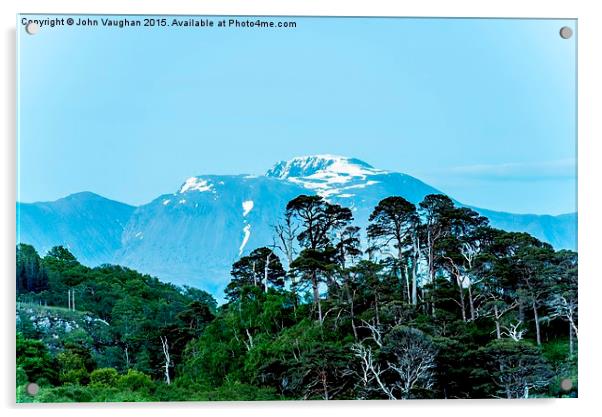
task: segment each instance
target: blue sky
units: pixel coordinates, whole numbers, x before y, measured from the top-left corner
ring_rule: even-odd
[[[558,214],[576,210],[575,66],[576,39],[563,40],[558,33],[560,26],[575,26],[575,21],[545,20],[366,19],[346,18],[281,18],[298,22],[296,29],[170,28],[93,28],[65,27],[45,28],[31,37],[19,26],[19,201],[47,201],[85,190],[132,204],[143,204],[163,193],[174,192],[188,176],[206,174],[263,173],[277,161],[300,155],[324,153],[354,156],[380,168],[411,174],[467,204],[503,211]]]

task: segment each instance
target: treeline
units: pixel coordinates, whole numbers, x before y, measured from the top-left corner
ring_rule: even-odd
[[[190,287],[181,288],[121,266],[108,265],[92,268],[81,265],[65,247],[54,247],[42,259],[31,245],[19,244],[17,248],[17,280],[27,284],[17,287],[18,316],[17,323],[17,371],[20,384],[37,381],[42,387],[68,386],[84,386],[94,382],[94,370],[109,368],[126,375],[132,370],[147,378],[159,380],[174,377],[174,364],[182,361],[182,353],[187,343],[200,335],[205,325],[214,318],[217,303],[209,293]],[[85,316],[78,316],[77,312],[88,313],[109,325],[107,332],[91,333],[84,330]],[[59,316],[64,318],[60,327],[69,327],[69,331],[61,333],[61,339],[57,341],[59,328],[52,328],[49,320],[43,317],[41,323],[34,323],[37,314],[44,314],[45,310],[49,316]],[[46,346],[39,341],[44,339],[52,341],[52,346]],[[28,286],[29,282],[36,283],[34,287]],[[33,277],[43,277],[42,281]]]
[[[374,208],[365,236],[353,223],[352,211],[316,196],[299,196],[288,204],[282,220],[275,228],[275,245],[257,249],[234,264],[231,282],[226,291],[229,301],[199,339],[189,344],[183,371],[191,383],[210,380],[215,387],[231,379],[273,389],[286,398],[342,399],[347,398],[465,398],[576,395],[577,285],[577,253],[557,250],[527,234],[506,232],[489,227],[488,220],[469,208],[456,207],[446,195],[429,195],[417,206],[400,197],[385,198]],[[559,389],[559,381],[566,379],[573,387],[564,391]]]
[[[513,233],[491,228],[487,219],[465,207],[456,207],[446,195],[428,195],[417,207],[399,196],[383,199],[374,209],[366,232],[353,225],[353,212],[320,197],[302,195],[290,201],[274,233],[274,245],[256,249],[233,264],[231,281],[225,290],[228,302],[215,311],[208,296],[195,300],[185,291],[117,266],[88,269],[72,260],[58,259],[50,254],[40,261],[41,269],[47,271],[48,287],[34,294],[50,306],[65,299],[69,286],[76,288],[83,306],[121,330],[115,332],[114,342],[119,350],[114,361],[102,365],[124,375],[132,369],[152,376],[154,387],[147,390],[146,397],[160,400],[211,399],[407,399],[408,398],[524,398],[533,396],[577,396],[577,340],[578,340],[577,253],[557,250],[525,233]],[[108,277],[99,271],[115,269],[165,290],[150,298],[159,305],[163,300],[169,307],[149,311],[128,308],[127,312],[115,308],[120,303],[136,306],[136,299],[144,298],[144,284],[122,293],[123,286],[114,292],[114,305],[101,308],[105,294],[90,298],[87,286],[104,276],[105,284],[121,276]],[[61,389],[91,389],[91,379],[59,382]],[[190,306],[194,302],[208,311],[200,312]],[[159,311],[172,312],[158,321]],[[135,360],[123,361],[125,350]],[[67,273],[64,262],[75,262]]]

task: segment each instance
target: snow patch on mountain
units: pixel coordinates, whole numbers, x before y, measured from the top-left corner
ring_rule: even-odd
[[[288,161],[281,161],[265,174],[269,177],[274,177],[292,182],[312,191],[325,198],[341,195],[346,190],[353,188],[363,188],[380,182],[367,179],[371,176],[388,174],[388,171],[377,169],[358,159],[326,154],[310,156],[296,157]]]
[[[362,189],[367,187],[368,186],[374,185],[379,183],[379,181],[369,180],[364,183],[356,184],[349,186],[345,187],[345,189]]]
[[[251,200],[247,200],[242,203],[243,213],[243,217],[246,217],[253,208],[254,206],[254,202]]]
[[[163,205],[166,205],[170,204],[171,200],[167,199],[163,201]]]
[[[239,256],[241,256],[245,247],[248,242],[251,235],[251,226],[250,224],[246,224],[243,229],[244,237],[239,249]]]
[[[324,154],[319,155],[295,157],[287,161],[282,161],[278,163],[267,172],[266,176],[284,179],[295,177],[306,177],[315,176],[312,178],[328,181],[332,183],[343,183],[348,181],[350,177],[358,177],[365,178],[366,175],[382,174],[387,172],[375,168],[365,162],[355,158],[350,158],[342,156]]]
[[[184,193],[188,191],[195,191],[204,192],[211,191],[215,192],[213,184],[206,180],[198,177],[189,177],[186,181],[182,186],[179,192]]]

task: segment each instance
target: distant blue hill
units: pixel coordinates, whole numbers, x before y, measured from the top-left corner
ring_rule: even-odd
[[[219,297],[229,278],[230,267],[237,258],[260,246],[273,245],[274,239],[273,226],[278,222],[288,202],[297,195],[316,193],[331,201],[352,209],[356,224],[365,230],[371,210],[383,198],[394,195],[401,196],[416,204],[426,196],[440,191],[409,175],[379,170],[360,160],[330,155],[316,155],[279,162],[263,176],[231,175],[227,176],[205,175],[187,179],[175,193],[160,196],[147,204],[136,207],[110,200],[89,192],[75,194],[53,202],[35,203],[17,203],[18,242],[33,244],[42,254],[55,245],[65,245],[85,264],[118,263],[178,284],[192,285],[209,291]],[[472,207],[488,218],[493,226],[510,231],[525,231],[557,248],[577,249],[577,213],[555,216],[505,213]]]
[[[17,241],[30,244],[43,254],[55,245],[63,245],[75,254],[82,263],[89,265],[95,265],[107,262],[113,259],[115,254],[121,247],[121,239],[123,231],[136,208],[126,204],[110,200],[90,192],[81,192],[50,202],[26,203],[17,203]]]

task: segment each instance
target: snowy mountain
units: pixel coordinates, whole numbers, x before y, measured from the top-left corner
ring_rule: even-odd
[[[279,178],[300,185],[310,191],[320,195],[332,202],[352,209],[356,220],[363,228],[367,224],[369,215],[376,204],[385,197],[398,195],[417,205],[427,195],[442,192],[409,175],[377,169],[358,159],[332,155],[316,155],[314,156],[297,157],[287,161],[281,161],[266,173],[266,176]],[[556,216],[547,215],[515,214],[484,209],[465,205],[454,199],[455,204],[472,208],[488,218],[494,227],[510,231],[525,231],[542,240],[550,243],[557,248],[576,249],[576,238],[577,218],[575,213]]]
[[[315,193],[334,203],[351,208],[357,221],[364,227],[367,222],[369,215],[374,207],[381,199],[393,195],[399,195],[416,204],[422,200],[426,195],[441,192],[417,179],[408,175],[377,169],[359,159],[330,155],[314,155],[316,156],[297,157],[287,161],[282,161],[266,172],[266,176],[278,178],[300,186],[306,189],[306,193]]]
[[[132,267],[138,270],[166,278],[178,284],[194,285],[217,294],[227,282],[232,263],[239,257],[258,247],[272,244],[272,226],[276,224],[278,214],[284,211],[288,201],[306,192],[303,188],[274,178],[246,176],[219,176],[208,175],[200,177],[191,177],[173,194],[164,195],[136,209],[122,232],[122,248],[115,253],[114,262]]]
[[[193,285],[208,290],[219,297],[229,278],[230,267],[236,259],[258,247],[273,244],[273,228],[290,200],[301,194],[319,194],[329,201],[351,208],[357,225],[365,229],[371,211],[380,200],[391,195],[399,195],[416,204],[426,196],[440,191],[409,175],[381,170],[357,159],[331,155],[317,155],[295,158],[277,163],[264,176],[234,175],[227,176],[205,175],[188,178],[173,194],[163,195],[144,205],[133,207],[106,199],[91,193],[80,193],[49,203],[18,204],[19,241],[32,244],[42,252],[57,244],[67,245],[83,263],[94,265],[105,262],[119,263],[179,284]],[[556,216],[522,215],[498,212],[472,207],[491,220],[492,226],[513,231],[525,231],[560,248],[576,248],[576,214]]]
[[[347,189],[352,189],[354,184],[359,182],[367,183],[367,177],[387,173],[386,171],[375,169],[370,165],[358,159],[329,155],[317,155],[313,156],[297,157],[287,161],[281,161],[266,173],[266,176],[287,180],[301,185],[306,188],[314,190],[324,197],[343,192]]]

